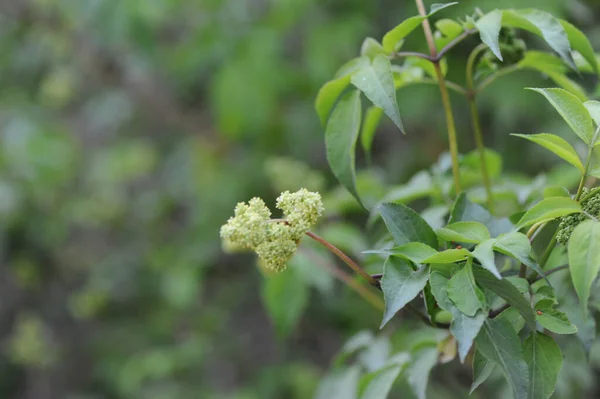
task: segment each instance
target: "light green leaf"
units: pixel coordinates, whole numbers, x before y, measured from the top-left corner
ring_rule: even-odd
[[[366,56],[373,60],[377,55],[386,53],[385,51],[380,43],[375,39],[371,37],[366,37],[362,43],[360,52],[361,56]]]
[[[544,187],[543,198],[558,197],[570,197],[571,195],[568,189],[562,186],[550,186],[545,188]]]
[[[473,272],[477,283],[483,287],[493,292],[512,306],[521,314],[530,328],[535,330],[535,315],[528,300],[526,300],[519,290],[511,282],[506,279],[499,280],[489,272],[483,269],[474,268]]]
[[[577,327],[571,323],[566,315],[562,312],[554,308],[554,301],[551,299],[542,299],[536,303],[535,307],[536,313],[536,318],[539,324],[550,331],[559,334],[573,334],[577,332]]]
[[[590,220],[586,220],[578,225],[574,230],[568,242],[568,249],[569,267],[574,287],[582,306],[584,314],[587,314],[587,304],[590,293],[591,287],[600,270],[600,222]]]
[[[571,128],[586,144],[590,145],[594,134],[594,130],[592,120],[588,111],[579,98],[563,89],[555,88],[544,89],[538,88],[531,88],[529,89],[542,94],[559,113],[564,120]]]
[[[421,262],[425,264],[450,263],[453,263],[466,260],[471,257],[471,253],[465,249],[448,249],[426,258]]]
[[[486,226],[478,222],[470,222],[464,221],[462,222],[457,222],[449,224],[445,227],[437,230],[437,236],[444,240],[452,242],[471,243],[477,244],[490,238],[489,232]]]
[[[472,267],[469,261],[467,264],[462,268],[449,280],[447,288],[448,297],[459,310],[466,315],[472,317],[476,314],[479,309],[486,309],[486,303],[484,295],[480,288],[476,284],[472,271]]]
[[[333,111],[326,127],[325,138],[327,153],[327,159],[333,173],[340,182],[357,200],[362,205],[359,195],[356,188],[355,163],[355,147],[359,132],[361,119],[361,109],[360,92],[353,90],[342,97]]]
[[[566,75],[553,72],[549,72],[545,74],[558,85],[558,86],[574,95],[582,102],[587,101],[588,97],[584,88],[579,84],[567,77]]]
[[[523,352],[524,358],[527,364],[530,378],[528,399],[547,399],[551,397],[555,389],[559,373],[562,367],[563,358],[559,347],[551,337],[534,331],[524,342],[523,347]]]
[[[327,126],[327,120],[335,103],[339,96],[346,88],[350,83],[350,76],[347,75],[328,82],[322,86],[317,95],[315,103],[315,107],[319,116],[323,126]]]
[[[543,272],[537,263],[530,257],[531,248],[531,244],[528,237],[526,235],[519,232],[515,231],[498,236],[494,244],[494,249],[499,252],[516,259],[541,275],[544,276]]]
[[[381,119],[383,113],[382,109],[376,106],[372,106],[367,109],[365,114],[364,121],[362,126],[361,135],[361,142],[363,149],[368,155],[371,151],[372,144],[375,133]]]
[[[493,248],[496,241],[495,239],[490,239],[483,242],[476,246],[472,253],[474,257],[478,260],[483,268],[491,272],[497,279],[502,279],[502,277],[496,266],[495,262],[495,258]]]
[[[402,245],[411,242],[420,242],[428,245],[432,247],[436,247],[438,243],[437,236],[433,230],[417,213],[407,206],[400,204],[384,203],[379,206],[379,211],[388,229],[397,245]]]
[[[422,267],[418,270],[414,271],[409,262],[403,259],[396,257],[389,257],[386,261],[384,267],[384,273],[381,282],[381,288],[383,292],[385,301],[385,308],[381,328],[401,309],[409,302],[416,297],[425,286],[428,280],[428,267]]]
[[[496,318],[486,320],[476,339],[477,350],[487,359],[493,363],[501,369],[512,389],[515,399],[526,399],[528,395],[529,378],[527,365],[523,359],[523,354],[520,341],[518,336],[508,321]]]
[[[411,242],[401,246],[395,247],[390,251],[393,255],[402,257],[411,261],[414,263],[419,264],[423,263],[424,260],[439,253],[435,249],[425,244],[418,242]]]
[[[441,19],[435,22],[435,26],[437,30],[434,35],[435,42],[437,50],[440,50],[457,37],[464,32],[465,28],[459,23],[451,19]]]
[[[539,222],[547,221],[574,213],[582,212],[581,205],[576,201],[572,199],[564,197],[552,197],[543,199],[527,211],[518,222],[516,227],[520,229]]]
[[[315,399],[357,399],[357,387],[361,372],[360,366],[353,366],[343,370],[337,370],[332,374],[324,378],[319,385],[315,394]]]
[[[404,131],[397,103],[393,77],[389,60],[385,55],[378,55],[372,61],[371,65],[363,68],[352,74],[351,83],[365,94],[366,97],[375,105],[382,109],[392,120],[404,134]]]
[[[504,10],[502,21],[502,25],[523,29],[542,37],[552,49],[556,51],[561,57],[572,69],[577,70],[571,54],[571,47],[568,36],[559,20],[549,13],[540,10],[530,9],[519,9],[517,10]]]
[[[584,33],[567,21],[559,18],[559,21],[566,33],[571,46],[574,50],[579,52],[587,62],[591,65],[593,70],[597,73],[598,72],[598,68],[596,56],[593,48],[590,42]]]
[[[359,385],[364,387],[361,391],[361,399],[386,399],[394,382],[400,374],[403,368],[401,365],[392,365],[365,375],[362,377]]]
[[[600,101],[593,100],[589,100],[589,101],[584,102],[584,106],[585,106],[594,122],[595,122],[596,126],[600,126]]]
[[[438,350],[434,347],[428,347],[418,350],[413,356],[413,361],[406,370],[407,376],[407,381],[418,399],[426,399],[426,389],[431,369],[437,364],[438,356]]]
[[[501,10],[493,10],[476,21],[475,24],[480,33],[480,37],[483,43],[487,45],[498,59],[503,60],[499,44],[499,35],[501,27],[502,17],[503,14]]]
[[[511,231],[513,227],[508,219],[497,219],[493,218],[489,211],[482,206],[472,202],[468,199],[465,193],[461,193],[456,200],[451,211],[449,223],[452,223],[460,221],[473,221],[481,223],[487,227],[492,237],[496,237],[500,234]]]
[[[501,312],[496,318],[501,318],[507,320],[512,326],[516,333],[518,333],[525,327],[525,322],[523,318],[519,312],[513,307],[509,307],[509,308]]]
[[[269,276],[265,278],[262,288],[262,299],[268,314],[275,328],[275,330],[279,338],[285,338],[294,330],[308,303],[309,295],[309,287],[297,276],[296,272],[291,269],[284,273],[280,273]]]
[[[576,151],[567,141],[560,137],[552,134],[544,133],[528,135],[511,133],[511,135],[529,140],[549,150],[579,169],[582,174],[585,173],[585,169]]]
[[[492,373],[496,365],[493,362],[489,361],[483,356],[479,350],[475,350],[472,363],[473,371],[473,382],[471,386],[469,394],[472,394],[477,387],[487,380]]]
[[[370,65],[370,61],[369,57],[365,56],[362,56],[351,59],[340,67],[334,75],[334,80],[351,74],[361,69]]]

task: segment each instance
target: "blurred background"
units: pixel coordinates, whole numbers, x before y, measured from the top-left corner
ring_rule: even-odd
[[[371,244],[365,232],[365,217],[346,193],[338,189],[325,160],[323,132],[312,104],[318,90],[344,62],[357,55],[364,36],[380,39],[385,32],[417,11],[412,1],[366,0],[1,0],[0,11],[0,397],[32,399],[309,398],[345,340],[359,330],[377,330],[381,315],[317,264],[333,261],[309,243],[293,260],[289,273],[265,279],[252,254],[225,254],[217,233],[237,203],[258,195],[272,205],[280,190],[306,187],[324,192],[332,213],[320,232],[356,257]],[[521,89],[526,86],[555,86],[535,72],[523,72],[493,84],[480,98],[486,145],[502,153],[505,171],[530,178],[553,169],[557,159],[507,133],[566,132],[566,127],[541,96]],[[404,137],[387,120],[378,130],[369,171],[358,179],[372,196],[385,184],[400,184],[438,160],[446,148],[444,119],[437,88],[424,85],[401,89],[398,100],[408,134]],[[589,0],[504,0],[501,7],[537,7],[572,22],[588,34],[595,48],[600,50],[600,2]],[[463,398],[470,382],[470,370],[459,368],[457,380],[441,369],[433,374],[432,398]],[[473,150],[467,105],[463,98],[453,95],[462,153]],[[464,59],[477,40],[473,37],[459,46],[449,58],[449,79],[464,83]],[[500,4],[494,0],[463,1],[435,17],[462,17],[478,7],[487,12]],[[573,387],[594,393],[594,355],[591,370],[584,364],[570,366]],[[426,51],[421,30],[416,30],[404,48]],[[385,332],[400,343],[411,325],[399,323]],[[583,75],[579,81],[593,97],[596,81]],[[359,169],[364,170],[365,158],[359,155]]]

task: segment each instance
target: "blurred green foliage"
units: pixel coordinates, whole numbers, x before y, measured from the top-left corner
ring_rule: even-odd
[[[293,186],[300,177],[286,179],[280,174],[287,166],[298,170],[317,187],[330,187],[325,200],[334,211],[320,233],[357,258],[366,247],[362,234],[365,218],[348,195],[334,186],[325,161],[321,128],[312,103],[318,89],[344,61],[356,54],[365,35],[377,37],[414,12],[413,2],[316,0],[151,0],[10,0],[0,3],[0,248],[3,263],[0,272],[0,398],[94,399],[99,398],[225,398],[248,399],[312,397],[322,373],[348,336],[362,328],[376,329],[380,317],[354,293],[340,287],[316,264],[333,260],[319,248],[308,245],[292,261],[291,274],[263,281],[252,256],[223,254],[217,233],[237,201],[259,195],[272,201],[281,189]],[[373,143],[373,171],[358,176],[358,185],[383,194],[380,182],[403,185],[415,172],[435,162],[445,147],[442,112],[436,87],[406,88],[398,98],[410,136],[403,137],[388,123]],[[502,153],[506,169],[518,176],[550,169],[556,160],[505,135],[511,131],[544,131],[558,121],[541,99],[521,91],[522,86],[544,85],[544,80],[532,71],[498,84],[481,99],[487,141]],[[534,6],[577,21],[600,49],[599,6],[594,1],[513,0],[502,6]],[[458,372],[447,366],[434,373],[432,391],[439,397],[464,397],[466,387],[449,381],[445,373]],[[598,389],[586,365],[576,362],[565,368],[578,390]],[[471,12],[475,6],[490,10],[495,1],[463,1],[449,13],[459,16]],[[468,120],[457,121],[464,154],[472,149]],[[391,340],[398,350],[411,335],[409,327],[401,324]],[[270,323],[266,311],[290,316],[282,322]],[[460,52],[448,65],[453,80],[454,65],[461,62]],[[278,164],[280,155],[303,162]],[[307,284],[286,284],[280,279],[300,279]],[[455,107],[464,112],[467,105],[454,97]],[[534,120],[545,120],[548,126],[531,126]],[[569,395],[571,390],[559,387],[559,394]],[[353,223],[338,221],[342,213]]]

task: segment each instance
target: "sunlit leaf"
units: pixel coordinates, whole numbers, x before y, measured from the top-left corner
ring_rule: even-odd
[[[576,201],[570,198],[562,197],[552,197],[543,199],[527,211],[522,217],[517,224],[517,228],[525,227],[537,223],[551,220],[574,213],[582,212],[581,205]]]
[[[495,10],[486,14],[474,23],[479,31],[482,42],[486,44],[498,59],[503,60],[499,44],[499,35],[502,23],[502,16],[503,14],[501,10]]]
[[[535,308],[537,321],[546,329],[557,334],[573,334],[577,332],[577,327],[570,322],[566,314],[554,308],[554,301],[550,299],[542,299],[536,303]]]
[[[544,133],[528,135],[511,133],[511,135],[523,138],[533,142],[549,150],[574,166],[578,168],[581,173],[585,173],[585,169],[576,151],[567,141],[560,137],[552,134]]]
[[[588,220],[579,224],[572,233],[568,243],[568,249],[569,267],[574,287],[582,306],[584,313],[587,313],[588,301],[590,294],[591,287],[600,270],[600,222],[593,220]]]
[[[495,261],[494,251],[493,251],[496,240],[494,239],[490,239],[480,243],[480,244],[476,246],[472,253],[474,257],[478,260],[483,268],[491,272],[495,276],[499,279],[503,278],[502,277],[496,266]]]
[[[443,240],[452,242],[473,243],[479,243],[490,238],[489,230],[482,224],[478,222],[455,222],[437,230],[437,235]]]

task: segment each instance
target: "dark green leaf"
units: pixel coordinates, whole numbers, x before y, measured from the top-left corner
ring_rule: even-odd
[[[362,126],[361,135],[361,143],[364,151],[368,154],[370,153],[373,140],[375,133],[380,121],[383,111],[382,109],[376,106],[372,106],[367,109],[365,114],[364,121]]]
[[[511,133],[511,135],[523,138],[533,142],[549,150],[563,159],[577,168],[582,174],[585,173],[585,169],[576,151],[567,141],[560,137],[552,134],[544,133],[528,135]]]
[[[446,227],[438,229],[437,232],[438,237],[446,241],[468,243],[473,243],[477,244],[490,238],[489,230],[482,224],[478,222],[456,222],[447,225]]]
[[[494,219],[487,209],[478,204],[471,202],[467,197],[465,193],[461,193],[457,198],[451,212],[449,223],[454,223],[460,221],[473,221],[481,223],[487,227],[492,237],[496,237],[500,234],[505,233],[512,230],[513,226],[508,219]]]
[[[382,109],[392,120],[404,134],[404,130],[397,104],[394,81],[389,60],[385,55],[377,55],[372,61],[371,65],[365,67],[352,74],[351,83],[365,94],[366,97],[375,105]]]
[[[381,288],[383,292],[385,301],[385,309],[381,326],[382,327],[401,309],[409,302],[416,297],[425,286],[428,279],[428,267],[423,267],[416,271],[413,270],[410,263],[403,259],[395,257],[389,257],[385,263],[383,276],[381,280]]]
[[[558,112],[571,128],[586,144],[590,145],[594,134],[594,130],[592,120],[588,111],[579,98],[563,89],[555,88],[544,89],[536,88],[529,89],[542,94]]]
[[[560,197],[552,197],[543,199],[527,211],[519,221],[517,224],[517,228],[527,227],[536,223],[548,221],[574,213],[577,213],[582,211],[581,205],[576,201],[570,198]]]
[[[518,336],[508,321],[496,318],[486,320],[476,339],[477,350],[487,359],[493,363],[501,369],[513,391],[515,399],[526,399],[528,395],[528,390],[529,382],[527,365],[523,359],[523,354],[520,341]]]
[[[412,242],[391,249],[391,254],[402,257],[411,261],[414,263],[419,264],[423,263],[424,260],[434,255],[438,254],[438,251],[425,244],[418,242]]]
[[[479,350],[475,350],[473,357],[473,382],[470,389],[470,394],[472,394],[477,387],[487,380],[492,373],[496,365],[492,362],[487,360],[485,356],[483,356]]]
[[[486,309],[486,302],[482,291],[477,286],[472,272],[472,268],[470,262],[466,262],[468,263],[462,268],[449,280],[447,288],[448,296],[449,298],[459,310],[468,316],[473,317],[479,309]]]
[[[487,45],[498,59],[503,60],[499,44],[499,35],[501,27],[502,17],[502,10],[495,10],[488,13],[476,21],[475,24],[480,33],[480,37],[483,43]]]
[[[419,350],[413,354],[413,361],[406,371],[408,383],[417,397],[419,399],[426,399],[426,389],[431,369],[437,364],[438,352],[435,347],[427,347]]]
[[[491,272],[496,278],[501,279],[502,277],[496,266],[495,262],[495,258],[493,248],[496,241],[495,239],[490,239],[483,242],[476,246],[472,253],[474,257],[478,260],[483,268]]]
[[[279,273],[268,276],[265,278],[262,289],[262,296],[265,307],[279,337],[283,338],[290,334],[296,326],[300,318],[308,303],[309,295],[309,290],[307,285],[290,269],[284,273]]]
[[[577,327],[571,323],[565,314],[558,310],[554,309],[554,301],[550,299],[542,299],[536,303],[535,307],[536,313],[536,318],[539,324],[550,331],[559,334],[573,334],[577,332]]]
[[[438,243],[437,236],[431,227],[414,211],[410,208],[401,204],[384,203],[379,206],[379,211],[388,229],[397,245],[402,245],[411,242],[420,242],[428,245],[431,247],[436,247]]]
[[[325,137],[328,161],[333,173],[343,186],[362,204],[356,188],[355,163],[355,147],[359,132],[361,119],[361,111],[360,92],[353,90],[342,97],[333,111],[326,127]]]
[[[523,347],[523,354],[528,367],[530,379],[528,399],[548,399],[553,394],[562,365],[563,360],[560,348],[552,338],[546,335],[534,331],[524,342]]]
[[[578,225],[572,233],[568,243],[568,249],[569,267],[574,287],[582,306],[584,313],[587,313],[587,304],[590,293],[591,287],[600,270],[600,222],[591,220],[586,220]]]
[[[473,271],[477,283],[493,292],[512,306],[521,314],[530,328],[535,330],[535,315],[529,303],[512,283],[506,279],[499,280],[489,272],[483,269],[475,268]]]

